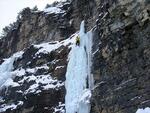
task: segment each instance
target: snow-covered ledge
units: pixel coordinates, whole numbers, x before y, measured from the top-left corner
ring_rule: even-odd
[[[146,109],[138,109],[136,113],[150,113],[150,108],[148,107],[144,108]]]

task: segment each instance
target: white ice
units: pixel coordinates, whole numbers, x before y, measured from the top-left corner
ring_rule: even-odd
[[[13,81],[11,79],[12,76],[11,71],[13,68],[13,64],[16,59],[22,56],[23,52],[21,51],[22,52],[18,52],[11,57],[7,59],[5,59],[5,60],[0,66],[0,89],[2,86],[6,86],[10,84],[10,81],[12,84]],[[14,85],[16,85],[15,83]]]
[[[79,35],[80,39],[80,46],[74,46],[70,52],[69,55],[69,60],[67,68],[65,85],[66,89],[65,103],[66,113],[89,113],[90,111],[90,101],[91,94],[90,87],[92,87],[92,83],[94,83],[90,81],[93,81],[91,73],[91,48],[92,42],[90,42],[92,37],[92,32],[85,33],[84,25],[84,21],[81,23]]]

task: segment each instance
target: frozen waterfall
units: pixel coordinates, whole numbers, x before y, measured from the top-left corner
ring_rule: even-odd
[[[91,74],[91,56],[92,38],[92,31],[85,33],[84,25],[84,21],[83,21],[80,26],[80,30],[79,34],[80,40],[80,46],[74,46],[70,52],[69,55],[69,62],[67,67],[66,78],[65,86],[66,88],[66,94],[65,101],[66,113],[90,113],[90,106],[91,90],[90,90],[93,86],[93,78]]]
[[[7,59],[5,59],[5,60],[0,66],[0,89],[3,85],[7,85],[7,83],[11,78],[11,71],[13,68],[13,64],[15,60],[16,59],[22,56],[23,52],[21,51],[22,52],[18,52],[11,57]]]

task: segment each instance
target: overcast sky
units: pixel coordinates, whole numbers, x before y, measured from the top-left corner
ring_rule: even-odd
[[[48,4],[49,4],[57,0],[0,0],[0,33],[2,32],[2,28],[7,25],[8,25],[16,20],[16,19],[18,12],[20,12],[23,8],[28,7],[33,8],[36,4],[40,10],[44,9],[44,8],[48,2]],[[62,0],[58,0],[56,1],[60,1]]]

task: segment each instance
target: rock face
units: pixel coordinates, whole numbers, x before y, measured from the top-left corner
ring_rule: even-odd
[[[79,30],[79,28],[81,21],[85,18],[90,18],[91,22],[88,26],[90,30],[94,24],[93,20],[97,17],[91,18],[96,15],[95,14],[94,6],[95,2],[91,1],[81,0],[83,1],[74,0],[76,1],[68,2],[63,2],[56,5],[54,3],[54,6],[59,7],[62,11],[63,9],[63,13],[49,13],[42,11],[33,11],[29,8],[25,8],[22,12],[21,16],[18,20],[17,25],[18,23],[18,26],[12,30],[2,39],[0,39],[0,57],[7,57],[11,55],[15,52],[22,50],[33,44],[38,44],[43,42],[54,41],[59,41],[63,40],[67,38],[77,31]],[[85,15],[87,11],[87,8],[89,12],[90,11],[88,15]]]
[[[71,49],[67,47],[69,46],[64,46],[62,41],[62,45],[56,49],[49,52],[41,51],[45,48],[41,46],[33,46],[33,45],[27,48],[24,52],[21,58],[18,58],[14,63],[14,68],[12,72],[13,80],[13,84],[12,84],[8,87],[3,87],[1,91],[0,92],[0,97],[2,97],[0,103],[0,112],[4,113],[8,112],[9,113],[18,113],[16,112],[23,113],[42,113],[40,112],[49,113],[53,113],[51,112],[59,113],[63,112],[64,106],[65,93],[65,89],[64,85],[68,54],[70,50]],[[49,46],[54,44],[56,43],[49,43]],[[13,106],[17,106],[16,108]]]
[[[59,13],[57,14],[53,13],[49,13],[42,11],[32,11],[31,9],[27,8],[22,11],[21,19],[19,19],[17,24],[19,24],[16,28],[9,32],[6,37],[3,38],[0,42],[1,43],[0,48],[4,48],[0,50],[0,57],[7,57],[11,55],[15,52],[22,50],[25,48],[26,48],[32,44],[38,44],[43,42],[54,41],[59,41],[67,38],[71,35],[76,32],[75,28],[74,27],[70,21],[71,20],[70,15],[71,11],[72,13],[71,4],[68,2],[67,2],[60,7],[65,13]]]
[[[100,3],[99,10],[99,19],[97,22],[97,30],[100,34],[95,34],[97,38],[99,35],[99,53],[94,54],[94,64],[95,70],[94,68],[95,87],[93,91],[93,97],[92,101],[93,101],[92,113],[135,113],[139,107],[143,107],[150,106],[150,84],[150,70],[149,72],[150,66],[150,59],[149,57],[150,49],[149,45],[150,41],[150,20],[149,22],[150,17],[149,13],[150,9],[149,10],[150,5],[148,0],[141,1],[139,0],[127,0],[123,1],[119,0],[114,1],[108,0],[110,1],[104,1]],[[95,63],[99,61],[99,64]]]
[[[23,16],[21,18],[17,27],[8,33],[4,38],[0,39],[0,64],[5,61],[3,59],[10,56],[17,51],[24,50],[23,56],[14,62],[14,69],[12,70],[13,80],[17,86],[13,87],[11,86],[0,91],[0,108],[9,108],[0,112],[7,113],[64,113],[65,89],[64,85],[68,56],[70,49],[69,42],[66,46],[62,40],[66,39],[71,40],[71,35],[79,30],[80,23],[84,18],[86,25],[86,31],[91,30],[93,31],[93,46],[92,51],[93,55],[92,66],[92,72],[95,81],[95,85],[92,91],[91,105],[92,105],[91,113],[135,113],[138,107],[150,107],[150,38],[150,4],[149,0],[76,0],[60,3],[54,5],[63,10],[63,13],[47,13],[43,11],[37,12],[26,9]],[[34,44],[39,44],[45,42],[51,42],[47,45],[54,45],[58,43],[54,41],[58,41],[62,45],[49,52],[40,52],[43,47]],[[16,105],[18,107],[9,107]]]

